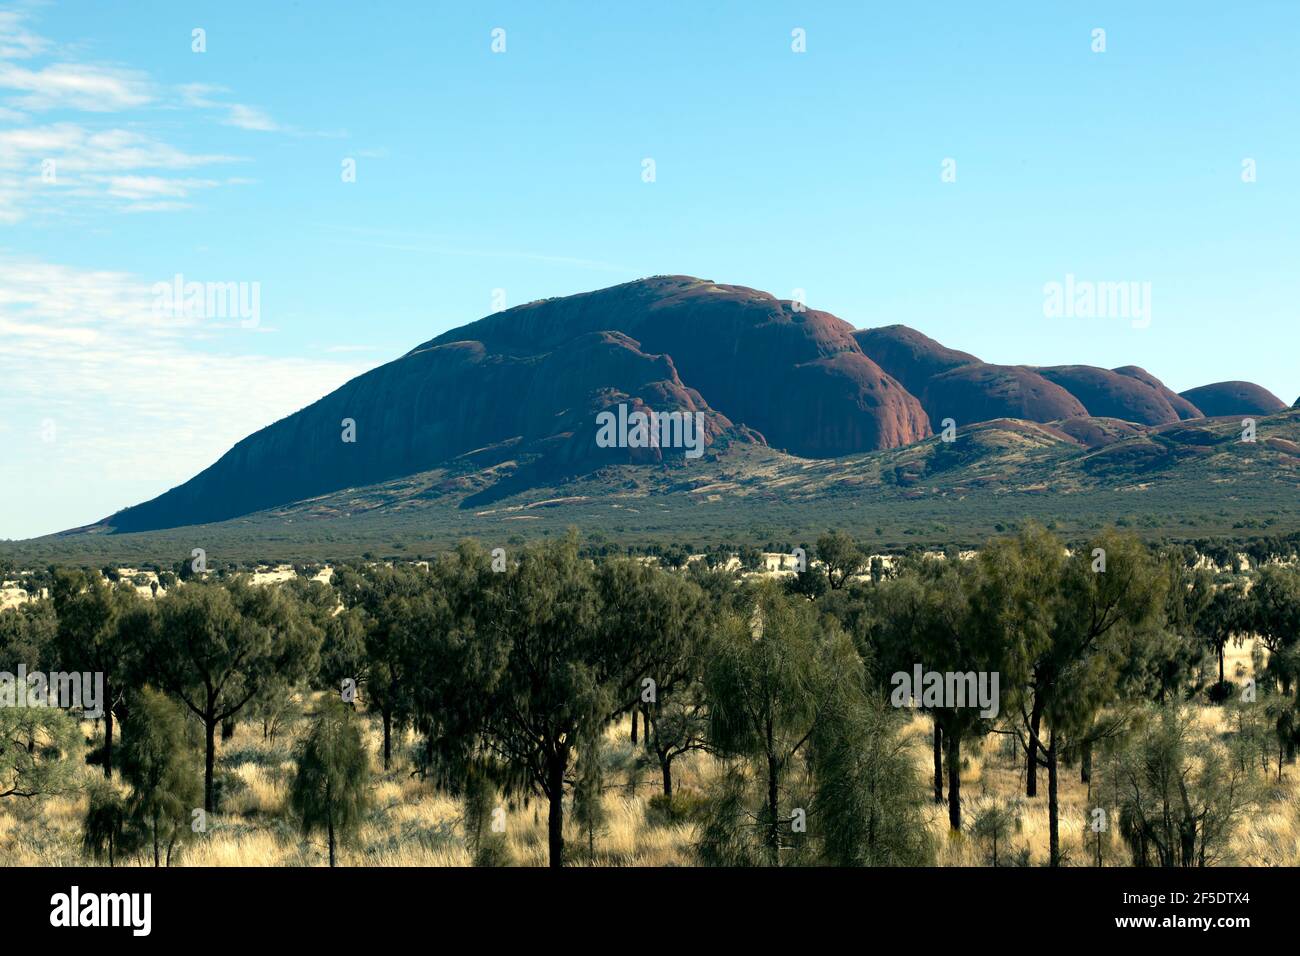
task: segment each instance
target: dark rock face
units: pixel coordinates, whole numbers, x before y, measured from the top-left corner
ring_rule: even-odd
[[[533,488],[547,487],[612,464],[661,466],[731,442],[768,443],[798,456],[831,457],[903,446],[925,439],[949,417],[961,427],[992,422],[997,432],[1104,449],[1111,442],[1159,451],[1160,442],[1125,442],[1147,429],[1185,428],[1180,421],[1205,415],[1269,414],[1285,407],[1262,387],[1240,382],[1219,383],[1177,396],[1142,369],[1063,366],[1042,369],[987,364],[903,326],[857,331],[837,317],[754,290],[682,276],[661,276],[584,294],[529,303],[445,333],[240,442],[210,468],[165,494],[104,521],[119,533],[208,523],[442,468],[451,482],[488,471],[500,473],[460,503],[467,508]],[[666,441],[607,441],[600,422],[605,411],[631,426],[640,413],[669,413],[677,437]],[[355,441],[344,440],[346,421],[355,428]],[[946,467],[964,460],[945,451]],[[962,455],[983,453],[974,442]]]
[[[909,444],[931,433],[921,403],[861,352],[848,324],[828,313],[798,308],[763,292],[683,277],[665,277],[511,309],[442,336],[356,379],[310,406],[238,443],[212,467],[157,499],[121,512],[107,521],[118,531],[136,531],[218,521],[331,492],[426,471],[462,456],[529,459],[523,472],[538,482],[616,462],[653,463],[684,454],[683,447],[599,447],[596,415],[603,410],[678,412],[700,419],[705,446],[725,435],[738,441],[766,441],[803,456],[832,456]],[[342,442],[343,420],[355,421],[356,442]]]
[[[350,487],[361,486],[427,470],[467,453],[497,444],[550,457],[551,472],[612,462],[654,462],[684,449],[638,448],[599,448],[595,441],[597,412],[623,402],[636,409],[701,413],[706,446],[728,431],[743,440],[762,441],[760,434],[738,430],[681,381],[669,357],[642,352],[635,341],[618,333],[595,332],[575,337],[565,349],[525,357],[490,355],[479,342],[459,342],[425,348],[356,378],[314,404],[244,439],[217,462],[187,483],[151,501],[116,514],[109,522],[117,531],[133,531],[217,521]],[[355,421],[356,442],[342,441],[344,419]]]
[[[489,353],[530,354],[557,347],[581,332],[613,329],[635,338],[649,352],[670,355],[682,378],[728,418],[760,431],[771,445],[799,455],[817,457],[893,447],[928,437],[929,423],[918,401],[860,350],[849,324],[827,312],[804,308],[757,290],[668,275],[556,300],[542,300],[502,312],[441,336],[429,344],[478,340]]]
[[[1227,381],[1203,386],[1180,393],[1182,397],[1191,402],[1208,417],[1244,414],[1271,414],[1285,409],[1287,405],[1269,391],[1255,384],[1241,381]]]
[[[1113,369],[1115,373],[1137,379],[1155,388],[1170,405],[1178,415],[1181,420],[1186,420],[1204,417],[1203,413],[1194,404],[1165,386],[1160,380],[1139,366],[1124,366]]]
[[[1027,367],[980,364],[957,367],[930,380],[921,399],[932,421],[937,423],[946,418],[953,418],[960,425],[1000,418],[1017,418],[1037,422],[1046,422],[1088,415],[1088,410],[1069,392]]]
[[[1158,425],[1180,420],[1179,414],[1157,389],[1139,378],[1092,366],[1073,365],[1038,368],[1039,374],[1063,388],[1081,402],[1092,416],[1118,419],[1148,425]]]
[[[931,378],[953,368],[982,363],[976,356],[947,347],[917,331],[901,324],[856,331],[854,337],[863,352],[885,371],[915,395],[922,395]]]

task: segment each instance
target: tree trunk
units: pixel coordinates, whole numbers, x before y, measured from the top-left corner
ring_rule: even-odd
[[[106,702],[104,706],[105,746],[104,761],[104,774],[106,778],[111,780],[113,767],[113,742],[114,716],[111,704],[111,698],[108,694],[108,688],[106,682],[105,691]]]
[[[774,866],[779,865],[779,849],[778,792],[778,762],[776,756],[769,751],[768,758],[767,807],[769,818],[767,840],[770,864]]]
[[[961,831],[960,761],[960,735],[949,733],[944,736],[947,747],[948,769],[948,803],[950,830],[955,831]]]
[[[152,828],[152,834],[154,865],[156,869],[160,866],[160,849],[158,835],[158,814],[156,810],[153,815]]]
[[[329,864],[331,868],[336,867],[335,834],[333,820],[332,787],[329,779],[327,777],[325,798],[326,804],[327,831],[329,854]]]
[[[673,793],[671,766],[672,757],[660,757],[663,785],[663,792],[665,797],[671,800]]]
[[[936,804],[942,803],[944,799],[943,790],[943,734],[937,716],[934,720],[933,737],[933,778],[934,800]]]
[[[548,833],[549,867],[559,867],[563,865],[564,840],[563,833],[563,797],[565,765],[567,761],[561,757],[552,758],[548,773],[547,793],[549,800]]]
[[[204,808],[206,813],[214,813],[214,774],[217,720],[214,715],[209,714],[205,719],[205,765],[204,788]]]
[[[384,771],[388,771],[390,766],[391,750],[392,715],[390,710],[385,708],[382,714],[383,728],[383,767]]]
[[[1056,867],[1060,866],[1057,773],[1057,752],[1055,731],[1051,732],[1047,754],[1049,819],[1049,850],[1050,866]]]
[[[1085,740],[1081,746],[1081,762],[1080,778],[1082,784],[1090,784],[1092,762],[1092,740]]]
[[[631,726],[630,741],[634,746],[638,741],[638,726],[639,712],[638,708],[633,707],[631,713]]]
[[[1225,680],[1225,673],[1224,669],[1225,657],[1225,645],[1220,645],[1218,649],[1219,679],[1219,683],[1223,684]]]
[[[1032,798],[1037,796],[1037,764],[1038,736],[1041,724],[1041,710],[1039,704],[1035,702],[1030,725],[1031,734],[1027,746],[1027,773],[1026,796]]]

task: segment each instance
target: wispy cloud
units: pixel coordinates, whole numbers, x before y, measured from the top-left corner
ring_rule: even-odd
[[[237,102],[228,102],[223,99],[231,91],[222,86],[202,83],[183,84],[177,88],[182,103],[191,108],[222,111],[225,115],[221,122],[227,125],[249,130],[268,132],[280,130],[281,126],[260,108]]]
[[[143,74],[131,70],[72,63],[58,63],[34,70],[0,62],[0,88],[20,92],[11,102],[24,110],[39,111],[62,108],[93,112],[116,112],[145,106],[154,100],[148,80]]]
[[[278,129],[278,125],[262,110],[242,104],[232,104],[225,122],[226,124],[248,130],[265,131],[274,131]]]
[[[166,198],[178,203],[197,190],[218,186],[221,180],[191,177],[173,178],[159,175],[160,171],[190,170],[202,166],[240,161],[238,156],[188,153],[142,133],[121,129],[96,131],[76,123],[60,123],[0,131],[0,222],[17,222],[35,212],[65,212],[79,203],[100,211],[139,211],[139,202]]]
[[[167,127],[153,121],[175,110],[214,111],[223,125],[254,132],[291,132],[260,107],[235,101],[229,89],[213,84],[195,83],[171,86],[158,83],[145,72],[113,64],[78,62],[78,49],[53,43],[36,33],[30,11],[0,11],[0,120],[14,127],[0,131],[0,224],[14,224],[34,215],[65,216],[174,211],[189,208],[196,194],[219,187],[251,182],[247,177],[170,175],[206,166],[246,161],[237,155],[192,153],[168,142]],[[99,125],[104,114],[130,114],[106,129]],[[86,123],[78,113],[97,117]]]
[[[27,28],[28,14],[24,11],[10,10],[12,11],[0,11],[0,59],[16,59],[29,58],[42,53],[49,48],[50,43]]]
[[[86,522],[105,516],[109,510],[159,492],[192,476],[245,436],[301,408],[376,363],[372,362],[274,357],[253,351],[259,339],[234,332],[213,336],[210,328],[155,313],[150,282],[123,272],[82,270],[58,264],[0,258],[0,403],[14,429],[3,441],[7,454],[0,457],[0,478],[18,462],[37,462],[51,476],[87,476],[97,487],[85,500],[111,501],[104,513],[85,515]],[[0,501],[0,538],[55,530],[30,528],[21,501]]]

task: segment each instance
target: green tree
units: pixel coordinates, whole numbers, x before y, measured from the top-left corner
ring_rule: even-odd
[[[999,676],[998,695],[1002,695],[1001,674],[1006,668],[1006,638],[997,627],[979,627],[972,611],[970,594],[977,588],[975,567],[959,561],[931,561],[910,575],[879,586],[888,621],[881,632],[890,673],[913,674],[916,665],[929,672],[984,675],[990,689],[993,674]],[[925,707],[934,719],[936,798],[942,792],[939,780],[940,741],[947,754],[949,824],[952,831],[962,828],[960,771],[962,740],[984,737],[996,715],[984,716],[975,700],[925,705],[921,687],[911,688],[917,704]]]
[[[850,535],[842,531],[832,531],[820,536],[816,543],[816,556],[824,566],[828,585],[833,590],[840,590],[855,576],[865,572],[869,563],[869,558],[859,547]]]
[[[169,866],[175,846],[191,833],[192,813],[203,796],[200,780],[198,751],[187,733],[185,713],[179,706],[161,693],[147,687],[134,694],[130,716],[124,725],[122,747],[122,775],[133,788],[126,809],[151,842],[154,866],[162,865],[162,847]]]
[[[370,767],[368,754],[356,718],[350,709],[334,698],[327,699],[309,734],[300,743],[296,751],[297,770],[290,789],[289,802],[305,836],[322,830],[327,836],[330,867],[336,866],[336,844],[347,841],[355,833],[369,804]]]
[[[138,833],[132,828],[125,798],[111,782],[105,780],[92,783],[89,789],[87,811],[83,819],[82,847],[87,854],[97,861],[107,861],[110,867],[115,866],[119,854],[132,853],[139,848]]]
[[[1300,688],[1300,569],[1271,564],[1261,570],[1254,581],[1243,616],[1268,652],[1266,667],[1261,671],[1257,670],[1257,677],[1265,687],[1275,689],[1276,697],[1271,703],[1279,746],[1285,753],[1288,762],[1294,761],[1300,728],[1300,716],[1297,712],[1297,692]]]
[[[276,589],[252,586],[238,576],[226,584],[193,582],[169,593],[157,602],[158,619],[148,638],[149,675],[156,684],[184,703],[203,723],[205,731],[204,810],[214,812],[214,776],[217,727],[239,713],[267,682],[282,677],[314,672],[319,665],[320,632],[298,613],[290,599]]]
[[[1193,624],[1196,634],[1217,657],[1218,669],[1218,681],[1221,688],[1226,685],[1225,664],[1225,651],[1230,640],[1236,640],[1239,646],[1249,625],[1249,609],[1241,588],[1235,582],[1216,588],[1209,582],[1207,574],[1200,578],[1194,586],[1199,593],[1211,592],[1207,596],[1195,602],[1199,605]],[[1222,688],[1219,693],[1221,699],[1224,695]]]
[[[1259,792],[1252,766],[1240,766],[1221,743],[1197,731],[1194,716],[1174,703],[1158,710],[1102,767],[1110,779],[1104,780],[1100,792],[1113,794],[1119,818],[1119,831],[1130,850],[1134,866],[1201,867],[1224,862],[1232,834],[1242,817],[1258,802]]]
[[[412,716],[418,680],[412,673],[412,664],[418,660],[417,646],[422,637],[422,619],[428,613],[420,604],[432,585],[429,573],[419,567],[372,565],[355,568],[341,568],[336,575],[336,584],[345,606],[363,610],[365,622],[363,672],[355,677],[364,683],[366,707],[380,713],[383,729],[382,766],[386,772],[391,766],[393,731],[402,729]]]
[[[122,707],[125,694],[126,675],[132,671],[139,647],[125,637],[128,632],[119,629],[119,617],[140,605],[140,598],[129,585],[110,586],[97,574],[76,570],[60,569],[55,573],[52,594],[58,625],[54,646],[54,656],[61,670],[77,673],[87,672],[102,674],[104,738],[103,770],[106,778],[112,778],[115,711]]]
[[[844,693],[835,696],[816,727],[809,758],[816,789],[812,810],[824,863],[839,866],[921,866],[933,863],[933,850],[923,811],[925,791],[899,727],[900,715],[873,695]]]
[[[573,818],[579,829],[586,836],[588,859],[595,863],[595,839],[603,832],[607,821],[607,813],[604,805],[605,771],[603,759],[603,742],[598,728],[589,728],[578,752],[577,772],[573,792]]]
[[[0,798],[12,797],[37,798],[65,792],[71,787],[72,774],[69,756],[77,751],[80,736],[76,721],[64,711],[55,708],[0,706]]]
[[[1051,866],[1060,864],[1058,773],[1060,754],[1069,741],[1085,735],[1102,709],[1115,701],[1126,660],[1162,626],[1168,580],[1148,550],[1136,537],[1108,531],[1069,556],[1057,538],[1039,527],[1030,527],[1018,537],[994,542],[979,555],[981,580],[975,596],[973,620],[1008,636],[1007,669],[1032,771],[1035,755],[1042,752],[1048,772],[1049,845]]]
[[[602,604],[591,564],[579,557],[577,535],[571,532],[565,539],[524,548],[517,564],[502,575],[480,612],[482,638],[497,643],[504,662],[489,695],[483,723],[484,744],[508,764],[529,788],[540,792],[548,800],[548,851],[550,866],[564,865],[564,794],[571,784],[570,767],[578,741],[636,706],[639,680],[655,660],[655,647],[638,639],[643,632],[623,633],[615,609]]]
[[[840,695],[860,692],[865,685],[861,660],[848,637],[833,620],[822,618],[812,603],[791,598],[769,582],[759,589],[751,618],[729,614],[721,622],[705,672],[705,689],[710,705],[710,743],[721,754],[746,761],[762,787],[758,817],[759,836],[768,865],[779,865],[781,849],[797,844],[790,814],[782,814],[781,797],[786,783],[800,767],[800,761],[821,720],[827,719]],[[734,802],[734,795],[724,793],[724,803]]]

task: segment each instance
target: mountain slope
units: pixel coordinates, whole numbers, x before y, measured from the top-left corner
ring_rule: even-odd
[[[1156,377],[1141,367],[1129,365],[1111,370],[1118,374],[1137,379],[1157,390],[1182,421],[1205,416],[1192,402],[1174,392],[1166,386]]]
[[[908,444],[929,435],[928,421],[915,397],[864,354],[854,339],[852,325],[824,311],[802,308],[761,291],[682,276],[661,276],[583,294],[531,303],[493,315],[435,338],[429,345],[468,341],[480,341],[488,351],[523,355],[557,346],[576,333],[605,329],[617,330],[635,338],[649,351],[671,355],[683,378],[729,418],[760,431],[773,446],[807,457],[831,456]]]
[[[908,444],[929,435],[928,421],[917,400],[860,351],[849,324],[825,312],[801,309],[754,290],[684,277],[657,277],[590,293],[520,306],[438,337],[396,360],[355,379],[312,405],[243,440],[211,467],[175,490],[110,517],[108,524],[124,532],[221,520],[343,489],[424,471],[471,452],[480,460],[528,459],[531,468],[514,476],[517,482],[543,483],[602,463],[655,461],[683,449],[602,448],[597,445],[597,414],[619,407],[701,415],[706,445],[720,438],[773,443],[801,456],[830,456]],[[355,442],[343,440],[347,421],[355,426]]]
[[[658,488],[672,493],[741,462],[789,472],[775,484],[750,476],[765,498],[820,499],[801,483],[819,475],[834,486],[873,487],[882,501],[934,476],[980,488],[1071,479],[1078,491],[1091,491],[1194,458],[1205,443],[1198,416],[1282,408],[1276,397],[1248,383],[1223,383],[1176,396],[1146,371],[1132,366],[1111,370],[1075,365],[1041,368],[989,364],[902,326],[857,331],[836,316],[751,289],[683,276],[659,276],[588,293],[528,303],[442,334],[238,443],[216,463],[176,489],[105,519],[96,529],[132,533],[284,513],[286,521],[355,514],[350,502],[364,489],[362,512],[421,511],[436,505],[474,514],[571,487],[606,488],[602,476],[621,468],[619,488]],[[640,411],[675,414],[678,430],[657,441],[610,435],[599,423],[606,412],[624,429]],[[948,417],[957,423],[957,442],[926,441]],[[1290,436],[1266,447],[1287,468]],[[1029,447],[1058,449],[1024,458]],[[1041,458],[1049,464],[1041,474],[1029,465]],[[864,466],[877,483],[864,485]]]
[[[946,347],[933,339],[903,324],[856,331],[852,334],[863,352],[889,374],[915,395],[922,395],[931,378],[951,369],[967,365],[984,364],[976,356]]]
[[[1006,366],[980,363],[954,368],[930,379],[922,395],[922,403],[933,422],[938,423],[950,417],[960,425],[1002,418],[1015,418],[1041,422],[1088,415],[1088,410],[1065,389],[1046,379],[1033,369],[1021,366]]]
[[[1249,382],[1237,381],[1227,381],[1199,387],[1180,393],[1183,398],[1193,403],[1208,416],[1245,415],[1263,415],[1272,414],[1286,408],[1285,403],[1263,387]]]
[[[1139,378],[1092,366],[1068,365],[1036,369],[1040,375],[1065,389],[1085,406],[1090,415],[1152,425],[1163,424],[1180,420],[1180,415],[1158,389]]]

